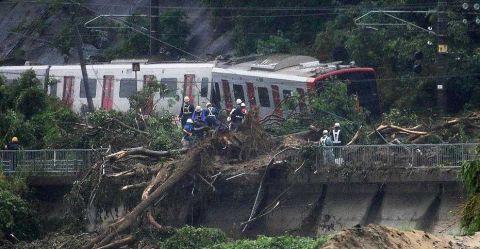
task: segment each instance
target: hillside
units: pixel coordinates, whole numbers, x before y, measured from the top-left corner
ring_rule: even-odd
[[[0,1],[1,6],[0,11],[0,59],[9,64],[22,64],[26,60],[40,64],[49,64],[78,63],[78,57],[72,47],[69,56],[64,55],[59,48],[61,45],[57,43],[56,39],[65,33],[65,24],[69,19],[69,15],[66,10],[53,5],[51,0],[51,4],[24,2]],[[184,1],[160,1],[160,6],[187,6],[193,8],[185,12],[189,30],[187,34],[187,50],[194,54],[204,58],[206,54],[223,54],[231,52],[230,38],[228,34],[216,35],[210,20],[211,12],[202,8],[201,2],[192,0]],[[88,15],[82,19],[82,24],[98,15],[107,14],[125,15],[132,14],[149,14],[149,0],[115,0],[111,1],[101,0],[90,0],[84,1],[84,5],[96,12],[87,11]],[[100,42],[91,41],[88,37],[84,38],[85,42],[84,48],[87,58],[102,54],[106,48],[119,41],[114,37],[108,36],[106,41]],[[102,32],[96,30],[93,35],[101,36]],[[118,33],[123,29],[116,29],[111,33]],[[74,34],[66,34],[70,37]]]

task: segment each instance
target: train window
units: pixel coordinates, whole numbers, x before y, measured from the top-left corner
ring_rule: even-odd
[[[55,82],[57,81],[53,82],[49,85],[50,91],[50,95],[53,96],[57,96],[57,82]]]
[[[95,79],[89,78],[88,80],[88,84],[87,84],[90,91],[91,97],[94,98],[96,97],[96,90],[97,80]],[[86,98],[86,94],[85,89],[83,82],[83,78],[81,81],[80,88],[80,98]]]
[[[282,91],[283,97],[283,99],[286,99],[291,97],[292,95],[292,91],[290,90],[284,90]]]
[[[119,97],[122,98],[127,98],[133,95],[137,92],[137,80],[133,78],[123,78],[120,80],[120,84]]]
[[[203,77],[201,83],[201,97],[207,97],[208,95],[208,88],[209,78],[205,77]]]
[[[177,78],[162,78],[160,82],[162,84],[166,86],[167,91],[166,96],[169,97],[173,97],[176,95],[177,89],[177,82],[178,82]]]
[[[258,87],[257,90],[258,90],[259,102],[262,107],[271,107],[270,102],[268,90],[266,87]]]
[[[233,84],[233,91],[235,100],[238,99],[242,99],[240,100],[245,101],[245,99],[243,87],[242,85]]]

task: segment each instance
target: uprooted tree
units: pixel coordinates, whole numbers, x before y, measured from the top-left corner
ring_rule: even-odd
[[[154,207],[170,193],[171,194],[179,184],[195,180],[209,188],[213,188],[212,181],[216,180],[212,175],[215,171],[215,167],[224,163],[244,161],[274,150],[275,139],[263,131],[257,124],[258,116],[253,112],[247,118],[239,133],[219,132],[198,143],[189,149],[178,149],[167,151],[154,151],[140,147],[122,150],[108,155],[94,165],[72,189],[71,193],[67,195],[67,201],[71,206],[70,212],[67,216],[74,222],[70,223],[75,226],[85,221],[88,215],[86,210],[96,210],[96,217],[110,212],[121,204],[129,211],[109,225],[91,241],[84,248],[110,248],[134,242],[135,238],[131,233],[135,228],[145,224],[161,231],[168,229],[161,220],[157,220]]]

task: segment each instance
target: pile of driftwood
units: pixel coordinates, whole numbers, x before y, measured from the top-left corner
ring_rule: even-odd
[[[140,147],[126,149],[104,156],[102,161],[95,164],[77,184],[85,186],[73,188],[87,190],[84,206],[88,206],[99,201],[104,195],[100,194],[103,187],[115,185],[118,192],[140,193],[140,201],[131,207],[128,212],[118,218],[104,229],[93,239],[86,244],[84,248],[115,248],[136,243],[136,238],[130,231],[139,226],[146,226],[163,231],[169,229],[159,221],[154,208],[168,193],[173,191],[174,186],[193,178],[209,188],[214,189],[213,183],[216,179],[213,165],[218,165],[218,161],[227,162],[232,160],[241,161],[249,160],[263,154],[272,152],[275,148],[273,139],[258,126],[258,119],[253,113],[248,115],[244,124],[237,133],[226,132],[215,134],[187,149],[183,148],[167,151],[156,151]]]
[[[462,132],[468,134],[472,135],[467,137],[475,137],[475,135],[480,129],[480,112],[473,112],[463,117],[451,118],[446,118],[436,122],[432,125],[417,125],[413,127],[402,127],[390,124],[381,124],[373,131],[368,134],[368,136],[377,136],[387,143],[423,143],[428,142],[428,139],[432,137],[436,140],[440,140],[440,142],[454,143],[455,142],[462,142],[460,137]]]

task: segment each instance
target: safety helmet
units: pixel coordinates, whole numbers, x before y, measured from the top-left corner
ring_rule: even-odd
[[[16,137],[12,137],[11,142],[14,143],[18,143],[18,138]]]
[[[184,102],[189,102],[190,100],[189,96],[185,96],[184,98]]]
[[[241,105],[240,103],[241,107],[246,107],[245,103],[241,103]]]
[[[193,123],[193,120],[189,118],[190,119],[187,119],[186,123]]]
[[[338,122],[334,124],[334,127],[340,127],[340,122],[339,124]]]
[[[210,102],[207,102],[206,106],[208,107],[212,105]]]
[[[323,135],[327,135],[328,134],[328,130],[323,130]]]
[[[242,103],[242,100],[241,99],[237,99],[236,101],[236,105],[237,103],[238,105]]]
[[[202,110],[201,106],[196,106],[195,111],[198,112]]]

